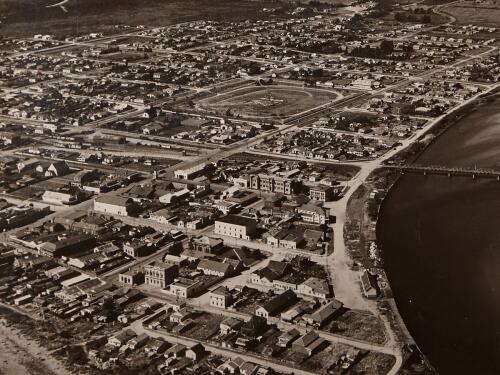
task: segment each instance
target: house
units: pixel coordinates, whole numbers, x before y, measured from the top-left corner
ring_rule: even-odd
[[[335,299],[322,306],[316,311],[311,314],[304,315],[303,319],[309,324],[317,327],[321,327],[330,320],[337,316],[342,312],[343,306],[342,302]]]
[[[132,210],[133,204],[133,199],[120,196],[105,195],[101,195],[94,200],[94,211],[107,214],[123,216],[129,216]]]
[[[290,265],[286,262],[282,262],[278,261],[270,260],[268,265],[250,274],[249,279],[249,283],[259,284],[269,286],[271,286],[274,280],[281,278],[285,273],[289,271]]]
[[[142,333],[142,334],[129,340],[127,343],[127,345],[130,349],[134,350],[145,345],[149,339],[149,337],[146,333]]]
[[[361,284],[363,293],[366,298],[376,298],[379,294],[380,289],[378,285],[376,276],[371,273],[367,270],[364,270],[360,277]]]
[[[293,328],[283,333],[279,336],[278,340],[277,345],[281,347],[286,347],[290,346],[291,343],[299,337],[300,337],[300,333],[297,329]]]
[[[305,204],[297,208],[297,212],[301,217],[304,221],[313,223],[318,224],[327,224],[329,215],[324,208],[315,205],[309,204]]]
[[[19,173],[25,170],[28,170],[36,168],[36,167],[39,163],[39,160],[34,158],[30,158],[32,159],[23,160],[18,162],[16,165],[17,168]]]
[[[273,297],[265,303],[258,305],[255,313],[256,315],[267,319],[271,316],[275,316],[288,307],[297,301],[297,297],[295,293],[291,290],[286,290],[286,291]]]
[[[234,362],[234,361],[229,359],[218,367],[217,366],[217,370],[219,373],[226,374],[236,374],[239,370],[239,365]]]
[[[143,134],[147,135],[151,135],[160,133],[163,129],[163,125],[159,123],[155,122],[142,126],[142,130]]]
[[[306,312],[313,308],[317,305],[317,301],[302,301],[294,305],[290,308],[284,311],[280,315],[280,319],[284,322],[298,322],[299,317],[300,317]]]
[[[197,269],[201,271],[206,275],[211,275],[221,277],[226,277],[234,273],[234,269],[232,265],[228,263],[225,263],[207,259],[203,259],[198,263]]]
[[[293,350],[310,356],[316,353],[322,349],[328,342],[322,338],[314,331],[310,331],[294,341],[292,345]]]
[[[275,233],[269,235],[266,239],[267,243],[272,246],[275,246],[290,249],[296,249],[300,247],[305,244],[305,240],[303,234],[297,231],[294,231],[287,228],[283,228]]]
[[[167,358],[178,358],[182,357],[185,353],[187,348],[185,345],[181,344],[176,344],[170,348],[165,352],[164,356]]]
[[[193,296],[205,288],[205,285],[201,281],[197,280],[188,279],[188,278],[179,277],[173,282],[175,283],[170,284],[169,289],[170,293],[179,297],[185,298],[189,298]]]
[[[203,345],[199,343],[197,343],[193,345],[188,349],[187,349],[185,353],[185,357],[194,360],[192,361],[197,361],[201,359],[206,353],[205,349]]]
[[[172,283],[177,276],[179,272],[179,268],[177,265],[160,262],[152,262],[144,267],[145,277],[145,284],[160,288],[165,288],[167,285]]]
[[[239,370],[241,374],[242,375],[256,375],[260,367],[261,366],[257,364],[252,362],[246,361],[240,366]]]
[[[266,318],[260,317],[253,314],[250,319],[244,322],[240,330],[241,334],[245,337],[252,338],[256,338],[266,332],[268,328],[267,322]]]
[[[85,170],[78,171],[73,177],[73,179],[72,184],[81,188],[84,188],[84,186],[97,179],[99,175],[98,171],[94,169],[93,170],[83,169]]]
[[[192,250],[202,252],[208,254],[216,254],[220,253],[223,249],[224,243],[222,239],[213,238],[205,236],[195,236],[190,239],[190,247]]]
[[[151,253],[153,248],[146,240],[136,238],[123,244],[123,251],[128,255],[132,257],[137,258],[145,256]]]
[[[221,285],[209,293],[210,305],[216,307],[225,309],[231,305],[232,301],[232,295],[227,287]]]
[[[157,354],[159,354],[163,352],[168,348],[169,344],[161,338],[151,338],[144,349],[146,353],[150,356]]]
[[[47,169],[44,176],[63,176],[69,173],[70,169],[65,161],[59,161],[52,163]]]
[[[325,299],[329,298],[331,294],[330,287],[329,283],[325,280],[320,279],[315,277],[310,277],[305,281],[301,284],[298,285],[297,290],[298,293],[307,296],[315,298]]]
[[[193,312],[189,309],[186,307],[184,307],[175,312],[170,315],[170,321],[176,323],[180,323],[184,322],[188,320],[193,316]]]
[[[214,233],[231,237],[249,240],[255,235],[257,228],[257,222],[253,219],[248,218],[241,216],[231,215],[227,215],[227,216],[220,218],[215,221],[215,226]]]
[[[108,344],[112,346],[119,347],[123,346],[133,338],[137,336],[135,332],[131,329],[127,329],[113,336],[108,339]]]
[[[221,322],[219,327],[222,335],[226,335],[232,332],[237,332],[242,325],[243,323],[242,321],[236,318],[232,317],[228,317]]]
[[[119,282],[128,285],[133,286],[142,284],[144,281],[144,273],[138,270],[135,270],[131,269],[126,271],[119,274]]]
[[[180,189],[175,191],[169,192],[160,196],[158,199],[161,203],[168,204],[170,204],[184,198],[188,197],[190,194],[190,190],[186,187],[187,188]]]

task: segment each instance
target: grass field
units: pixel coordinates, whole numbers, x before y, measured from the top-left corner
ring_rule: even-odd
[[[500,5],[484,6],[474,6],[470,5],[458,6],[451,5],[441,8],[442,12],[449,14],[457,19],[456,23],[460,25],[470,25],[468,24],[483,26],[500,27]]]
[[[261,11],[265,7],[280,7],[280,4],[270,0],[257,1],[247,0],[109,0],[70,0],[64,5],[69,12],[65,13],[59,8],[45,8],[48,4],[58,3],[54,0],[0,0],[0,34],[5,36],[22,37],[30,36],[41,33],[49,33],[57,36],[80,35],[92,32],[115,32],[114,25],[118,24],[154,26],[163,26],[175,23],[196,20],[223,20],[232,21],[250,19],[264,19],[272,15]]]
[[[239,116],[247,118],[284,118],[304,111],[326,103],[339,98],[340,94],[331,91],[287,86],[270,86],[266,87],[246,87],[232,91],[228,93],[203,99],[197,104],[203,108],[207,108],[224,113],[229,110],[233,116]]]

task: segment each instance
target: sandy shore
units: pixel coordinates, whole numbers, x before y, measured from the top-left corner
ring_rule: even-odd
[[[30,340],[19,332],[16,328],[9,326],[7,322],[4,318],[0,318],[0,375],[66,375],[70,373],[64,367],[62,363],[50,355],[49,351],[34,341]]]

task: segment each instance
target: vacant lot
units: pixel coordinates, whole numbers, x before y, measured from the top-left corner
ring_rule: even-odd
[[[483,6],[485,7],[468,5],[460,6],[452,6],[454,5],[441,8],[442,12],[449,14],[457,19],[456,23],[463,25],[470,25],[468,24],[495,27],[500,27],[500,6]]]
[[[267,87],[247,87],[235,90],[228,93],[201,100],[198,104],[200,107],[207,108],[225,113],[229,111],[232,116],[239,116],[249,118],[273,118],[277,117],[284,118],[307,110],[339,98],[340,94],[333,91],[285,86],[269,86]]]
[[[386,341],[385,330],[383,324],[379,318],[368,312],[347,311],[338,318],[331,322],[325,329],[331,332],[361,340],[371,342],[378,344],[382,344]]]

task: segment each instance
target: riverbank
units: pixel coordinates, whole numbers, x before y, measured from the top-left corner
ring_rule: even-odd
[[[11,321],[19,319],[14,316],[20,314],[3,306],[0,309],[0,375],[66,375],[70,373],[60,361],[53,357],[47,349],[35,341],[25,336],[24,333]]]
[[[345,236],[344,240],[356,268],[366,268],[379,275],[381,290],[385,303],[382,307],[393,314],[387,314],[398,339],[401,344],[413,345],[415,342],[402,317],[397,306],[397,301],[393,299],[391,285],[385,271],[383,251],[377,233],[377,226],[382,205],[389,195],[401,176],[399,172],[395,170],[386,169],[382,166],[374,171],[358,189],[349,200]],[[463,118],[477,110],[483,104],[498,97],[498,89],[478,98],[474,101],[445,116],[408,148],[397,154],[389,160],[388,164],[410,164],[415,162],[427,149],[431,145]],[[435,371],[423,354],[418,355],[426,362],[426,371],[431,373]]]
[[[444,134],[455,124],[463,118],[477,110],[477,108],[491,100],[495,100],[500,94],[500,87],[489,92],[485,93],[472,102],[465,105],[457,110],[452,112],[443,118],[424,134],[421,138],[417,140],[409,147],[399,152],[391,158],[386,161],[386,164],[413,164],[427,149],[436,140]]]
[[[485,229],[495,216],[483,216],[497,205],[498,184],[488,181],[473,182],[469,179],[430,176],[406,175],[401,179],[399,173],[393,171],[382,178],[387,187],[381,190],[376,213],[376,239],[380,256],[393,288],[398,309],[422,350],[428,355],[433,363],[439,363],[438,370],[444,369],[443,373],[465,374],[480,369],[483,374],[494,373],[496,364],[483,364],[495,351],[495,335],[489,333],[498,326],[485,323],[484,315],[476,306],[488,306],[495,303],[495,293],[487,290],[493,281],[489,278],[486,285],[481,284],[485,267],[490,263],[496,264],[497,257],[486,250],[499,241]],[[491,105],[491,100],[498,100],[498,89],[496,92],[480,98],[438,124],[432,130],[433,138],[427,138],[425,146],[408,153],[409,159],[399,158],[398,163],[410,163],[419,162],[461,166],[465,163],[476,165],[469,158],[475,151],[484,149],[485,145],[472,142],[475,135],[487,133],[489,137],[480,136],[482,142],[490,141],[492,148],[499,143],[488,139],[492,135],[499,136],[497,127],[490,128],[477,118],[484,112],[495,112],[495,104]],[[498,162],[490,158],[483,167],[495,167]],[[473,203],[482,198],[485,193],[489,203]],[[475,337],[479,340],[472,345],[466,337]],[[452,139],[454,147],[447,148],[445,141]],[[478,352],[482,345],[486,346],[484,351]],[[455,322],[455,328],[451,328],[450,322]],[[466,124],[456,129],[462,121]],[[472,245],[475,252],[468,251]],[[461,157],[461,152],[468,157]],[[461,363],[468,363],[468,368]]]

